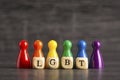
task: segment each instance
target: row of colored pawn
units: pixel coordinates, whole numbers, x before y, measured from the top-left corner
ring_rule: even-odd
[[[80,40],[78,43],[78,52],[75,60],[74,62],[72,51],[71,50],[72,46],[72,42],[69,40],[65,40],[63,44],[63,50],[62,57],[63,58],[59,59],[58,54],[56,50],[57,46],[57,42],[54,40],[50,40],[48,43],[49,52],[48,53],[46,58],[46,60],[42,51],[43,44],[40,40],[36,40],[34,43],[34,51],[32,59],[32,65],[31,63],[29,55],[27,50],[28,46],[28,42],[24,40],[22,40],[19,44],[20,48],[20,51],[19,55],[17,59],[17,68],[29,68],[42,69],[46,68],[51,69],[57,69],[61,67],[64,69],[72,69],[74,67],[74,63],[75,61],[75,67],[79,69],[86,69],[91,68],[100,69],[104,68],[104,64],[102,56],[99,49],[100,49],[100,45],[101,45],[99,41],[95,41],[92,43],[93,51],[92,55],[91,56],[90,61],[88,64],[88,59],[86,51],[86,42],[84,40]]]

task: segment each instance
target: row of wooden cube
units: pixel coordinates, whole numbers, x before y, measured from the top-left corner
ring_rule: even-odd
[[[46,68],[51,69],[56,69],[60,68],[67,69],[72,69],[74,66],[74,62],[76,67],[76,68],[81,69],[88,69],[88,58],[77,57],[74,61],[73,58],[74,57],[62,57],[61,59],[57,58],[52,58],[50,57],[45,60],[45,58],[44,57],[38,58],[40,57],[33,57],[32,63],[32,67],[38,69],[42,69]]]

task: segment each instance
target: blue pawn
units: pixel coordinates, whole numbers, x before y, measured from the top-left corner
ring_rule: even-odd
[[[86,52],[86,42],[84,40],[80,40],[78,43],[78,51],[76,59],[76,68],[81,69],[88,69],[88,58]]]
[[[84,40],[80,40],[78,43],[78,50],[77,57],[82,57],[87,58],[86,49],[86,42]]]

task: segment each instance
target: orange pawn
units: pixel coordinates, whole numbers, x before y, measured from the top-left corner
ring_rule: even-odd
[[[45,60],[42,50],[43,45],[42,41],[38,40],[37,39],[34,43],[34,52],[32,60],[32,67],[38,69],[43,69],[45,66]]]
[[[22,40],[19,44],[20,48],[20,52],[17,59],[17,68],[31,68],[31,64],[29,55],[27,50],[28,46],[28,42],[24,40]]]

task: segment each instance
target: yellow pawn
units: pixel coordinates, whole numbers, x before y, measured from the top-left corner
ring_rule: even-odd
[[[52,40],[48,42],[48,46],[49,50],[46,60],[46,68],[55,69],[59,68],[59,59],[58,55],[56,51],[57,46],[57,42],[54,40]]]

